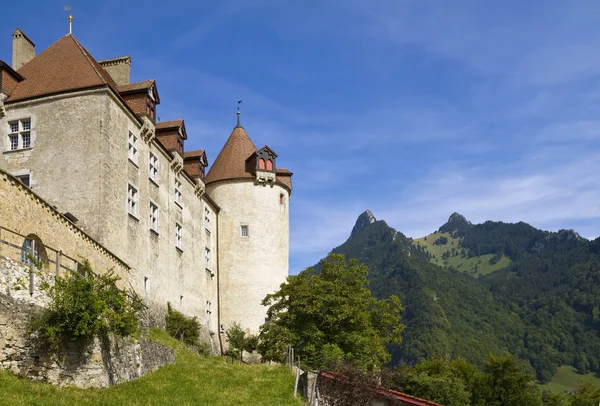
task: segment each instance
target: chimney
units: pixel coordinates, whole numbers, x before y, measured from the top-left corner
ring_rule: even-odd
[[[12,68],[16,71],[35,57],[35,45],[18,27],[13,34],[13,45],[12,64]]]
[[[125,56],[99,61],[99,63],[109,74],[114,81],[119,86],[130,84],[130,71],[131,59],[129,56]]]

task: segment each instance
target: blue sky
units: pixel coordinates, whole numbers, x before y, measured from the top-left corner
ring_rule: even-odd
[[[290,269],[293,274],[313,264],[347,239],[357,216],[367,208],[407,236],[420,237],[438,228],[456,210],[475,223],[490,219],[508,222],[524,221],[543,229],[573,228],[586,238],[600,236],[600,1],[535,1],[321,0],[196,2],[188,1],[72,1],[75,37],[98,59],[127,55],[132,56],[132,81],[156,78],[161,98],[158,115],[163,120],[185,117],[189,137],[185,149],[205,148],[212,162],[235,124],[236,100],[242,99],[242,123],[257,146],[267,144],[279,154],[278,165],[294,171],[294,190],[291,203],[291,238]],[[0,59],[11,62],[11,33],[17,25],[34,41],[39,52],[68,32],[64,0],[22,1],[3,4],[0,47]]]

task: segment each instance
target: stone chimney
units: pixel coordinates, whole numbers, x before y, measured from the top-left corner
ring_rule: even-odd
[[[13,43],[12,64],[12,68],[16,71],[28,62],[35,57],[35,45],[18,27],[13,34]]]
[[[99,63],[109,74],[116,84],[120,86],[130,84],[130,71],[131,59],[129,56],[125,56],[99,61]]]

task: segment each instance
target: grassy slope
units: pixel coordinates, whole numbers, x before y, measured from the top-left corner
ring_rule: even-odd
[[[442,267],[452,267],[460,271],[471,274],[475,276],[484,275],[499,269],[507,267],[510,263],[509,257],[502,257],[500,261],[493,265],[488,262],[494,256],[490,254],[470,258],[466,256],[462,258],[460,252],[460,244],[461,238],[453,238],[450,233],[434,233],[425,237],[412,240],[414,244],[420,246],[436,257],[431,259],[431,262]],[[455,247],[457,251],[456,255],[449,257],[445,265],[442,255],[451,249]],[[434,245],[435,240],[443,236],[448,237],[448,243],[444,245]]]
[[[48,384],[20,379],[5,371],[0,371],[0,382],[1,404],[12,405],[174,405],[192,405],[301,405],[300,401],[293,398],[293,375],[284,367],[230,364],[225,366],[225,359],[221,357],[204,358],[192,352],[160,330],[153,330],[149,337],[176,350],[177,363],[166,367],[139,379],[106,389],[97,389],[57,388]]]
[[[589,373],[584,375],[578,374],[572,366],[560,366],[550,382],[539,387],[543,391],[549,391],[555,393],[561,393],[568,389],[573,389],[577,387],[580,381],[585,380],[593,381],[591,382],[600,390],[600,375],[592,373]]]

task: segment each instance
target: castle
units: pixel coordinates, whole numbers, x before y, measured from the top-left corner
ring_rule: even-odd
[[[188,137],[184,119],[157,122],[157,106],[161,103],[157,83],[153,80],[130,83],[130,56],[98,61],[70,34],[64,36],[36,56],[35,45],[19,28],[13,34],[12,66],[0,60],[0,171],[5,181],[0,191],[0,226],[24,237],[20,243],[21,251],[32,250],[43,259],[44,268],[61,270],[60,255],[89,256],[85,247],[95,246],[117,266],[125,283],[146,299],[152,324],[163,324],[167,301],[185,314],[196,317],[206,326],[216,348],[222,348],[224,331],[235,322],[255,334],[266,319],[266,308],[260,303],[266,295],[276,290],[288,275],[289,235],[289,202],[292,189],[291,172],[278,166],[277,155],[268,145],[258,149],[238,121],[207,174],[209,162],[205,150],[185,151],[184,144]],[[61,232],[87,239],[85,244],[61,239]],[[52,238],[56,256],[43,248]],[[101,268],[105,263],[91,257],[92,266]]]

